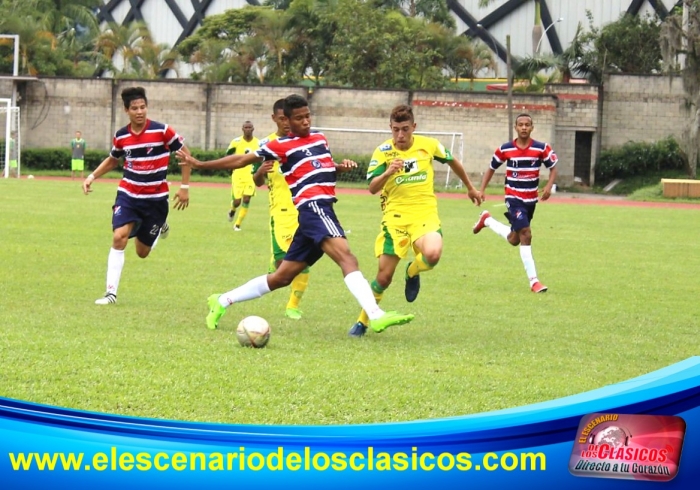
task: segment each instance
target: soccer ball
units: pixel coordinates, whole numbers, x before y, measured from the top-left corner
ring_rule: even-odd
[[[30,175],[27,176],[28,179],[34,179],[34,176],[30,174]]]
[[[250,316],[243,319],[238,325],[236,333],[238,341],[242,346],[247,347],[261,348],[266,346],[269,340],[271,331],[269,324],[266,320],[258,316]]]

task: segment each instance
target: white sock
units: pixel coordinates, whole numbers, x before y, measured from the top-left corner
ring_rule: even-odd
[[[520,245],[520,251],[521,259],[524,265],[531,286],[538,281],[535,265],[534,259],[532,253],[531,246]]]
[[[237,288],[222,294],[219,298],[219,302],[223,307],[227,307],[234,303],[246,301],[258,298],[270,292],[270,290],[267,279],[267,275],[263,275],[255,278],[243,285]]]
[[[116,296],[125,260],[124,250],[117,250],[111,247],[108,257],[107,271],[106,288],[106,292],[113,294]]]
[[[378,305],[367,280],[363,276],[360,270],[352,272],[345,276],[344,280],[348,288],[371,320],[377,319],[385,313]]]
[[[510,227],[496,220],[492,217],[488,217],[484,222],[485,225],[497,234],[507,240],[507,238],[511,231]]]

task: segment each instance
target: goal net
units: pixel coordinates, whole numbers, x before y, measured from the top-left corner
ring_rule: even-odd
[[[21,169],[20,158],[20,111],[18,107],[11,107],[11,99],[0,99],[0,173],[4,178],[13,177],[19,178]]]
[[[350,128],[322,127],[314,127],[313,129],[323,132],[329,143],[334,159],[338,162],[345,158],[357,161],[358,169],[346,173],[338,174],[338,181],[355,182],[365,184],[368,165],[374,150],[385,141],[390,138],[392,134],[390,130],[381,130]],[[428,136],[438,139],[459,161],[463,163],[463,134],[455,132],[431,132],[417,131],[413,134]],[[462,183],[459,179],[451,170],[449,166],[436,162],[432,162],[435,173],[435,184],[438,188],[461,187]]]

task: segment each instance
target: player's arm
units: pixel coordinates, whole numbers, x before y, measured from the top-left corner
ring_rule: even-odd
[[[208,161],[200,161],[190,155],[186,154],[181,150],[177,150],[176,155],[180,166],[189,166],[196,169],[209,170],[223,169],[232,170],[238,169],[262,160],[262,157],[258,156],[255,152],[239,155],[228,155],[216,160]]]
[[[499,168],[506,161],[506,157],[503,154],[500,147],[496,149],[496,150],[492,158],[489,168],[483,176],[479,192],[482,201],[485,201],[485,190],[490,182],[497,168]]]
[[[266,178],[267,174],[271,172],[275,161],[273,160],[268,160],[260,164],[255,164],[253,170],[253,179],[256,186],[260,187],[264,185]]]
[[[452,170],[460,179],[467,188],[468,195],[472,202],[478,206],[480,205],[483,200],[480,192],[474,186],[460,161],[453,157],[452,159],[446,162]]]
[[[173,197],[174,204],[173,206],[175,209],[182,210],[188,207],[189,201],[189,185],[191,173],[191,167],[187,166],[181,166],[181,183],[180,187]],[[191,156],[189,149],[183,144],[179,151]]]
[[[558,171],[556,165],[549,168],[549,177],[547,183],[544,188],[541,198],[542,201],[546,201],[551,197],[552,187],[555,184]]]
[[[369,184],[369,191],[373,195],[381,191],[392,175],[400,171],[404,165],[404,160],[396,158],[389,163],[389,165],[384,164],[384,171],[375,175],[371,180]]]
[[[85,179],[82,186],[84,194],[88,195],[87,194],[93,190],[90,187],[93,182],[98,178],[103,175],[109,172],[117,167],[119,163],[119,159],[114,157],[110,153],[110,155],[106,157],[94,171],[89,175]]]

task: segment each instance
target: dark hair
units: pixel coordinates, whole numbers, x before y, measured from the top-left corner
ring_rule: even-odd
[[[412,107],[408,105],[403,104],[397,106],[392,109],[390,117],[390,121],[397,122],[405,122],[407,121],[414,122],[414,117]]]
[[[515,117],[515,121],[517,124],[518,119],[521,117],[527,117],[530,119],[531,123],[534,123],[533,119],[531,115],[527,113],[520,113]]]
[[[125,109],[128,109],[132,101],[142,99],[147,103],[147,99],[145,89],[142,87],[129,87],[124,89],[121,93],[121,97],[123,101]]]
[[[280,110],[284,110],[285,100],[286,99],[278,99],[273,105],[273,114],[275,114]]]
[[[294,94],[289,96],[284,99],[284,106],[283,108],[285,117],[291,117],[293,110],[301,108],[308,107],[308,103],[305,98],[296,94]]]

